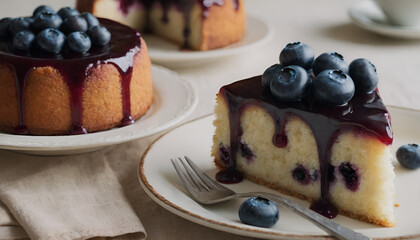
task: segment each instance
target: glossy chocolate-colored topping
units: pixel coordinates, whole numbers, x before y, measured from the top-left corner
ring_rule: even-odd
[[[81,54],[75,53],[65,50],[59,54],[46,54],[35,49],[28,53],[15,52],[12,47],[9,39],[0,40],[0,63],[9,64],[15,73],[18,99],[19,125],[16,129],[16,134],[30,134],[26,128],[25,123],[25,100],[24,95],[27,75],[33,68],[50,66],[58,70],[67,83],[70,94],[70,102],[72,117],[72,129],[68,134],[82,134],[87,132],[83,125],[83,120],[82,95],[85,82],[90,70],[100,64],[107,63],[112,64],[117,67],[121,75],[123,107],[123,119],[121,125],[126,125],[133,122],[130,110],[130,92],[129,88],[131,79],[135,54],[140,51],[141,46],[140,33],[126,26],[107,19],[100,19],[100,23],[108,29],[111,33],[111,40],[109,44],[100,48],[93,48],[87,53]]]
[[[356,134],[364,134],[374,136],[386,145],[392,144],[393,136],[390,120],[390,116],[377,91],[370,94],[365,94],[355,95],[351,101],[345,106],[339,107],[321,105],[310,98],[305,99],[301,102],[289,103],[277,101],[272,97],[270,93],[265,92],[261,83],[261,76],[257,76],[230,84],[221,88],[220,92],[225,99],[229,109],[230,137],[230,144],[229,151],[230,161],[228,169],[235,172],[236,166],[236,153],[240,144],[242,132],[240,124],[241,115],[247,107],[255,105],[265,109],[272,116],[275,127],[275,131],[273,135],[273,144],[280,148],[287,146],[287,136],[285,132],[285,126],[289,117],[294,116],[298,117],[304,121],[311,129],[317,143],[319,157],[321,186],[321,199],[312,204],[312,209],[328,217],[333,217],[337,214],[337,210],[329,201],[329,181],[328,172],[330,165],[331,149],[334,142],[340,133],[344,131],[352,131]]]

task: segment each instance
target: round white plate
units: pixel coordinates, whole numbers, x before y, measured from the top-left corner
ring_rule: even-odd
[[[372,1],[364,1],[358,3],[349,9],[349,14],[353,22],[358,26],[362,28],[379,34],[396,38],[411,39],[420,39],[420,26],[399,26],[393,25],[388,23],[383,13],[379,7]]]
[[[41,155],[61,155],[74,154],[96,150],[111,145],[125,142],[154,134],[169,128],[177,124],[192,112],[197,102],[197,97],[194,89],[190,83],[174,72],[159,66],[152,66],[152,75],[154,83],[154,96],[152,105],[149,111],[132,125],[99,132],[82,135],[54,136],[27,136],[7,134],[0,133],[0,149],[5,149],[18,151],[23,153]]]
[[[226,47],[207,51],[185,51],[180,49],[180,46],[157,36],[152,34],[145,35],[143,36],[148,46],[150,56],[153,62],[159,64],[170,67],[177,67],[199,65],[213,61],[225,57],[249,51],[267,42],[273,36],[273,28],[268,24],[257,18],[251,16],[247,16],[245,34],[242,40]]]
[[[177,127],[166,134],[152,144],[142,157],[139,166],[139,178],[142,186],[150,197],[169,211],[196,223],[219,230],[256,238],[279,239],[325,238],[327,234],[305,219],[284,208],[280,207],[280,219],[273,228],[263,228],[246,225],[240,222],[237,213],[239,207],[243,200],[234,200],[214,205],[201,205],[194,201],[187,192],[177,175],[170,161],[171,158],[181,157],[185,155],[190,157],[199,167],[213,177],[217,171],[210,154],[211,147],[214,130],[212,123],[214,116],[211,115]],[[397,226],[390,228],[381,227],[339,215],[333,220],[339,223],[373,238],[399,239],[420,238],[420,230],[417,217],[420,216],[420,189],[417,184],[420,178],[420,170],[405,170],[399,164],[395,162],[397,198],[397,202],[401,205],[396,209]],[[420,120],[420,111],[389,107],[395,135],[394,142],[395,148],[406,143],[420,143],[420,130],[417,125]],[[237,192],[256,191],[265,191],[280,194],[274,191],[247,181],[227,186]],[[298,202],[309,207],[307,202],[292,198]]]

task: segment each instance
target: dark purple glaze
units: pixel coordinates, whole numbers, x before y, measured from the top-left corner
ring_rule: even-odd
[[[317,143],[319,157],[321,188],[321,199],[311,205],[311,209],[321,213],[326,216],[331,217],[335,216],[337,211],[329,202],[329,186],[330,180],[334,181],[335,177],[331,175],[331,167],[330,162],[331,148],[337,137],[342,131],[352,131],[358,134],[373,135],[386,145],[392,144],[393,137],[389,114],[377,92],[377,91],[367,95],[356,95],[346,106],[338,107],[324,106],[316,103],[310,99],[304,99],[303,101],[295,103],[288,103],[276,101],[269,93],[263,92],[263,88],[261,82],[261,76],[257,76],[230,84],[221,88],[220,92],[225,99],[229,109],[230,139],[230,144],[229,155],[231,156],[229,168],[236,169],[236,155],[241,139],[240,128],[240,119],[241,115],[247,107],[254,105],[264,108],[272,117],[275,125],[275,132],[273,138],[273,144],[278,147],[283,147],[287,146],[287,137],[284,130],[287,121],[290,116],[295,116],[300,118],[309,126],[312,131]]]
[[[15,73],[18,104],[19,120],[19,124],[14,133],[21,134],[31,134],[27,130],[25,123],[25,102],[24,95],[27,75],[33,68],[50,66],[58,70],[66,82],[69,88],[72,126],[69,134],[82,134],[87,132],[83,126],[82,117],[83,113],[82,102],[82,96],[85,82],[90,70],[100,64],[105,63],[113,64],[119,70],[121,77],[121,84],[123,104],[123,116],[122,125],[126,125],[133,122],[130,110],[130,92],[129,88],[131,80],[133,66],[134,56],[141,49],[140,33],[126,26],[107,19],[100,19],[101,24],[107,27],[112,35],[111,42],[106,46],[101,48],[91,49],[88,53],[82,54],[78,54],[64,50],[62,53],[53,55],[42,53],[36,50],[23,54],[14,52],[9,39],[0,41],[0,63],[9,64]]]
[[[225,184],[233,184],[241,182],[243,179],[243,175],[237,169],[233,167],[229,167],[229,168],[222,170],[217,173],[215,177],[217,181],[218,181]]]

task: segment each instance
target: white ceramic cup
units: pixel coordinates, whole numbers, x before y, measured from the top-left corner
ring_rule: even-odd
[[[374,0],[377,4],[382,10],[390,23],[395,25],[408,26],[413,26],[420,25],[420,0]]]

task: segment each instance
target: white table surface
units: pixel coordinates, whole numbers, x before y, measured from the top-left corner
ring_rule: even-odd
[[[213,112],[215,95],[221,86],[241,79],[260,74],[269,66],[277,62],[280,51],[288,42],[299,41],[304,42],[311,46],[317,55],[327,51],[336,51],[342,54],[348,62],[361,57],[370,59],[377,67],[379,75],[379,89],[386,104],[416,109],[420,109],[420,79],[418,72],[420,65],[420,41],[395,39],[383,37],[358,28],[352,24],[347,13],[350,6],[359,1],[337,0],[320,0],[316,1],[298,0],[289,1],[271,0],[245,0],[247,13],[262,19],[273,25],[275,29],[274,37],[267,45],[255,50],[240,55],[222,59],[216,62],[192,68],[174,69],[180,74],[191,79],[198,92],[199,101],[197,107],[193,113],[187,120],[196,118]],[[247,238],[236,236],[204,227],[190,222],[168,212],[152,201],[144,192],[137,181],[136,168],[138,161],[148,144],[158,135],[121,145],[107,150],[110,156],[119,152],[116,148],[126,148],[129,153],[125,156],[128,160],[123,164],[119,161],[110,161],[111,165],[116,172],[133,206],[143,223],[150,239],[227,239],[238,240]],[[28,15],[37,5],[48,4],[57,9],[63,6],[74,5],[74,0],[0,0],[0,17]]]

